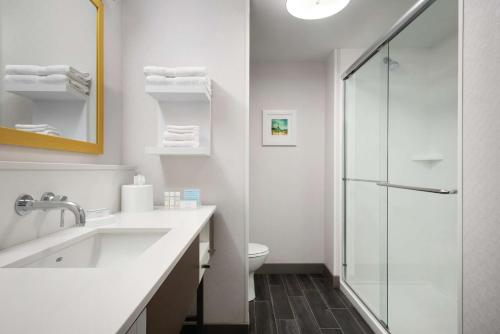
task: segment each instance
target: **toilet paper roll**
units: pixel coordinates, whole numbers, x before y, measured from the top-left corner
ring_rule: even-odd
[[[121,208],[122,212],[145,212],[153,210],[153,185],[123,185],[121,191]]]

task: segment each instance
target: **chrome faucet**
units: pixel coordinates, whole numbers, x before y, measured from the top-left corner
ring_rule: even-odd
[[[25,194],[18,197],[15,203],[15,210],[18,215],[24,216],[36,210],[50,210],[61,209],[61,226],[64,226],[64,210],[69,210],[74,214],[75,218],[76,226],[85,226],[86,220],[84,209],[76,203],[67,200],[67,196],[57,196],[52,193],[48,192],[42,195],[41,200],[34,200],[32,196]]]

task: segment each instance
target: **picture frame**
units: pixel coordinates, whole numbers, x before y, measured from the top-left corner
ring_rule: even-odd
[[[297,110],[262,110],[262,146],[297,146]]]

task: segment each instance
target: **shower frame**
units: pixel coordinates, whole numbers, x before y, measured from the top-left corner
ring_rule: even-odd
[[[390,334],[387,325],[376,317],[370,309],[348,284],[345,277],[346,259],[346,166],[346,99],[346,86],[345,81],[358,70],[433,4],[438,0],[418,0],[387,32],[358,57],[356,61],[341,74],[341,100],[342,116],[341,139],[342,179],[340,183],[342,197],[341,206],[342,213],[341,234],[341,245],[340,249],[342,262],[340,269],[340,288],[358,312],[376,334]],[[462,135],[463,76],[462,72],[463,64],[463,14],[464,0],[456,0],[458,4],[458,99],[457,122],[458,129],[457,154],[457,189],[405,188],[414,190],[444,194],[457,194],[457,218],[459,263],[457,272],[458,288],[457,298],[458,320],[457,334],[463,334],[463,306],[462,302],[463,290],[462,285],[463,275],[462,264],[463,260],[462,243],[462,161],[462,146],[463,142]],[[385,184],[386,186],[399,188],[401,186]]]

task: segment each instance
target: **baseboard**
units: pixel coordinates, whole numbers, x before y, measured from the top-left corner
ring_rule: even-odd
[[[258,269],[256,273],[261,274],[297,274],[301,273],[306,274],[322,274],[324,270],[325,265],[321,263],[265,263],[262,267]]]
[[[339,276],[334,276],[328,269],[325,264],[321,263],[267,263],[257,270],[256,274],[321,274],[329,278],[334,288],[340,288],[340,280]]]
[[[336,275],[333,275],[325,265],[324,268],[323,275],[329,278],[333,288],[340,288],[340,277]]]
[[[203,328],[204,334],[248,334],[249,329],[249,325],[245,324],[230,324],[232,325],[224,324],[225,325],[217,324],[206,324]],[[198,334],[196,325],[184,325],[182,329],[181,334]]]

